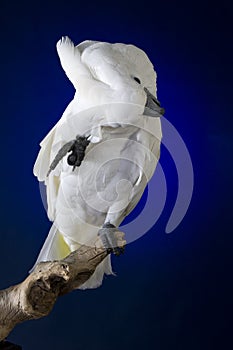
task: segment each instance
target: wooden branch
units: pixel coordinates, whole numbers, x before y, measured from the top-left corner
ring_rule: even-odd
[[[58,296],[63,295],[77,288],[88,280],[93,273],[100,262],[109,254],[109,250],[102,248],[83,246],[64,259],[60,261],[46,262],[39,263],[31,274],[21,283],[4,290],[0,291],[0,341],[4,340],[16,325],[27,320],[37,319],[48,315],[51,311]]]

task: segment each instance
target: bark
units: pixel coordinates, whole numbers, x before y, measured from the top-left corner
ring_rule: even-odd
[[[4,348],[4,340],[16,325],[27,320],[37,319],[48,315],[51,311],[57,298],[77,288],[89,279],[94,272],[98,264],[109,254],[109,250],[102,248],[83,246],[64,259],[60,261],[46,262],[39,263],[34,270],[23,282],[19,284],[0,291],[0,348]]]

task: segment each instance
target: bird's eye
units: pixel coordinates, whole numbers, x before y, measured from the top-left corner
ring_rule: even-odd
[[[139,84],[141,84],[141,82],[139,78],[138,77],[134,77],[134,80]]]

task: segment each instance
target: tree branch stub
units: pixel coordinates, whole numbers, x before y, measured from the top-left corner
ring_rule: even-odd
[[[79,249],[72,253],[64,259],[60,261],[45,262],[39,263],[31,274],[21,283],[10,287],[4,290],[0,291],[0,341],[4,340],[16,325],[27,320],[40,318],[48,315],[51,311],[57,299],[57,297],[68,293],[77,288],[87,281],[94,272],[97,267],[110,252],[104,248],[81,246]],[[0,342],[0,349],[5,344]]]

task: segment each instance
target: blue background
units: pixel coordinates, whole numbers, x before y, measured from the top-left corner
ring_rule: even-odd
[[[175,167],[166,150],[162,149],[161,163],[166,174],[168,183],[168,198],[164,212],[155,226],[149,233],[127,247],[125,255],[119,258],[113,258],[114,269],[118,276],[106,278],[101,288],[93,291],[77,291],[59,299],[51,315],[44,319],[28,322],[16,327],[8,339],[22,345],[24,350],[73,348],[78,350],[155,349],[226,349],[232,347],[232,242],[232,125],[232,1],[223,0],[217,4],[203,0],[192,2],[180,1],[128,2],[52,1],[48,2],[10,1],[2,0],[0,7],[1,44],[1,136],[0,140],[1,176],[0,190],[1,200],[0,260],[1,264],[0,289],[23,280],[32,265],[47,234],[50,225],[41,201],[38,184],[32,173],[32,167],[39,149],[39,143],[59,118],[73,95],[73,88],[60,67],[55,48],[56,41],[63,35],[68,35],[77,43],[87,39],[135,44],[146,51],[158,72],[158,96],[166,110],[166,116],[181,134],[190,152],[194,166],[195,184],[192,202],[186,217],[177,229],[170,235],[163,233],[174,203],[177,187]]]

